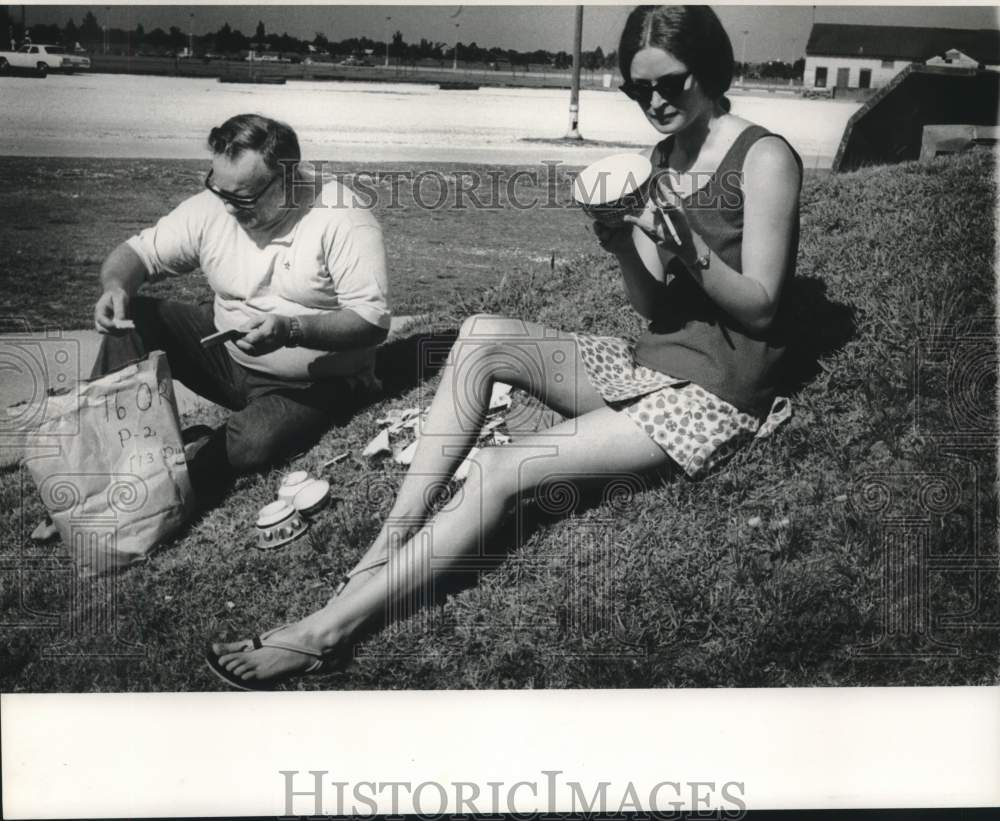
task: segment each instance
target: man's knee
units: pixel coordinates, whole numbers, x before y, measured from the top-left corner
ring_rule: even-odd
[[[161,328],[164,324],[164,308],[167,301],[154,297],[136,295],[130,300],[129,311],[138,331]]]
[[[185,303],[153,297],[137,295],[130,300],[130,312],[138,330],[154,330],[158,332],[162,329],[173,330],[189,324],[191,312],[198,311],[197,306]]]
[[[226,426],[226,446],[227,460],[235,473],[249,473],[261,471],[290,455],[287,448],[272,435],[270,436],[261,432],[252,432],[237,419],[231,417]]]
[[[196,338],[200,329],[196,327],[198,314],[197,306],[169,300],[137,295],[130,301],[129,312],[139,336],[149,351],[158,348],[164,350],[169,354],[178,340],[183,340],[192,336]]]
[[[317,441],[331,421],[329,414],[272,397],[265,397],[252,403],[242,411],[232,414],[226,424],[226,444],[228,461],[233,470],[240,473],[256,472],[282,462],[312,446]]]

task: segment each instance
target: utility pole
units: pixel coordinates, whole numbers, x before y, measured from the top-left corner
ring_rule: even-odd
[[[569,110],[570,123],[569,130],[563,139],[583,140],[578,128],[579,110],[579,94],[581,67],[581,57],[583,14],[583,5],[578,5],[575,10],[575,21],[571,94]]]
[[[385,39],[385,61],[384,65],[387,69],[389,66],[389,23],[393,17],[388,16],[384,19],[386,20]]]
[[[456,33],[453,60],[453,71],[457,71],[458,67],[458,34],[460,25],[458,22],[455,23]]]
[[[189,32],[189,39],[188,54],[189,58],[193,59],[194,55],[193,48],[193,29],[195,13],[190,13]]]

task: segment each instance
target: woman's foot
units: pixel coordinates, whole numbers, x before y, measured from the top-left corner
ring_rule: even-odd
[[[206,661],[213,672],[234,688],[251,690],[270,689],[277,684],[296,676],[328,670],[334,653],[324,651],[315,637],[306,634],[299,623],[277,628],[252,639],[228,643],[212,643],[206,653]]]

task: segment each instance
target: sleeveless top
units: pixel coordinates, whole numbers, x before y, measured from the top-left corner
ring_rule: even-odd
[[[786,346],[784,319],[787,314],[786,296],[789,292],[786,281],[773,322],[763,333],[755,334],[744,328],[705,294],[684,265],[676,257],[669,264],[666,272],[673,275],[664,287],[662,300],[646,332],[635,343],[635,361],[660,372],[695,383],[738,408],[763,420],[769,412],[780,376],[779,365]],[[691,229],[700,235],[712,252],[738,273],[742,273],[743,204],[742,171],[746,155],[753,143],[766,136],[779,136],[753,124],[740,133],[706,184],[681,201]],[[654,150],[654,170],[665,168],[672,137],[668,137]],[[791,253],[792,265],[786,276],[793,277],[799,230],[796,219]],[[802,161],[789,144],[799,166],[801,181]]]

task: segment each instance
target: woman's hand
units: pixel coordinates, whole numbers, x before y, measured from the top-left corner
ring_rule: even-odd
[[[626,253],[634,247],[632,240],[632,228],[629,224],[611,227],[599,221],[594,221],[593,230],[603,250],[619,255]]]
[[[653,196],[652,207],[647,208],[637,217],[628,215],[623,218],[631,224],[637,225],[646,235],[662,249],[678,257],[689,266],[694,265],[699,253],[695,242],[694,235],[681,206],[679,197],[671,191],[665,191],[661,188]]]

